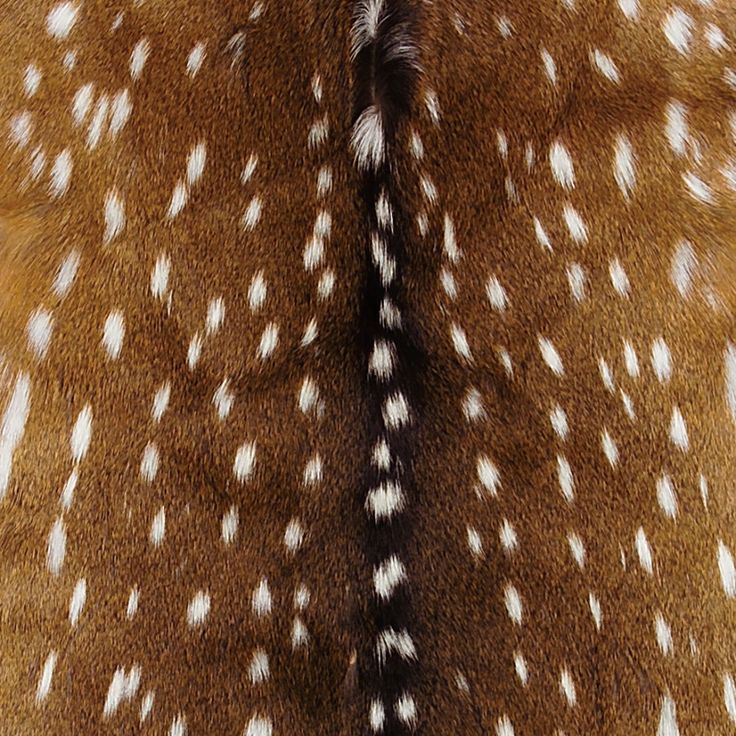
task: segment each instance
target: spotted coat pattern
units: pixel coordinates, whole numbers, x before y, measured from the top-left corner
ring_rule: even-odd
[[[259,0],[181,3],[170,0],[0,0],[0,329],[0,734],[206,736],[345,735],[718,736],[736,731],[736,454],[736,13],[728,0],[543,0],[539,2]]]

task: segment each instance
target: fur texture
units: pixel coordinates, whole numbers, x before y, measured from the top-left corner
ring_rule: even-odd
[[[0,735],[270,736],[477,735],[726,736],[736,728],[736,510],[732,489],[736,468],[736,272],[736,12],[721,0],[555,0],[497,3],[392,0],[252,2],[0,1],[0,300]]]

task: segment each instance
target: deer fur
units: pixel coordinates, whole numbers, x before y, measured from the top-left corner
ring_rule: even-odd
[[[0,735],[324,736],[476,736],[726,736],[736,729],[736,509],[734,499],[736,411],[736,12],[726,0],[553,0],[478,3],[467,0],[241,1],[107,0],[0,0],[0,418]]]

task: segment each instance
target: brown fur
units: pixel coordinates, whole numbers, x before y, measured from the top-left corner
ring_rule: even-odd
[[[56,40],[45,31],[50,2],[0,2],[0,339],[0,423],[19,374],[30,376],[30,411],[0,506],[0,735],[167,734],[181,713],[189,735],[245,734],[254,717],[270,718],[274,735],[364,734],[375,683],[364,678],[375,625],[361,485],[373,442],[366,419],[373,411],[360,338],[368,224],[350,144],[356,72],[350,61],[351,4],[266,0],[257,19],[250,2],[128,2],[117,30],[118,3],[85,0],[68,39]],[[721,169],[736,162],[736,92],[723,74],[736,68],[736,14],[727,2],[679,2],[694,22],[688,53],[678,53],[660,27],[672,2],[640,2],[636,20],[626,18],[617,0],[490,3],[457,0],[422,4],[419,88],[392,134],[390,193],[403,215],[402,306],[427,357],[421,376],[422,418],[412,431],[411,537],[406,554],[417,662],[411,680],[417,708],[416,734],[439,735],[526,735],[677,736],[662,727],[663,699],[672,698],[680,736],[732,734],[736,724],[724,697],[724,677],[736,675],[736,612],[718,568],[719,541],[736,554],[734,419],[728,404],[724,357],[734,329],[736,193]],[[132,110],[124,128],[88,151],[86,135],[101,90],[112,96],[129,87]],[[70,507],[64,511],[59,498],[74,466],[69,436],[86,404],[92,408],[92,436]],[[165,216],[192,145],[207,141],[205,169],[176,218]],[[679,157],[665,137],[665,110],[673,99],[687,107],[691,142]],[[102,714],[115,670],[140,666],[140,686],[107,717]],[[635,183],[626,197],[614,177],[614,140],[625,132],[635,154]],[[28,346],[27,320],[40,305],[54,315],[50,345],[42,358]],[[332,217],[321,265],[305,271],[302,254],[323,207]],[[690,240],[697,263],[684,298],[670,276],[675,247]],[[51,198],[48,173],[55,156],[68,146],[74,162],[68,192]],[[125,313],[125,334],[118,359],[110,359],[102,343],[104,321],[114,308]],[[104,198],[114,186],[125,204],[125,227],[105,244]],[[575,185],[567,190],[552,176],[548,150],[559,139],[573,161]],[[75,281],[63,299],[52,292],[59,265],[73,248],[81,257]],[[49,531],[63,518],[67,550],[58,575],[46,564]],[[30,141],[21,149],[7,138],[11,117],[27,108],[35,121]],[[95,98],[82,126],[73,126],[72,97],[86,82],[95,82]],[[671,378],[658,381],[650,357],[653,342],[662,335],[671,353]],[[151,271],[162,252],[172,264],[165,298],[150,294]],[[254,473],[241,483],[232,472],[237,449],[256,441]],[[203,625],[187,624],[187,606],[199,590],[208,590],[212,604]],[[678,497],[674,520],[658,504],[656,483],[666,471]],[[567,202],[579,212],[587,227],[587,241],[574,243],[561,214]],[[501,478],[495,493],[481,487],[476,468],[480,454],[494,462]],[[251,595],[265,576],[273,599],[271,615],[254,616]],[[587,271],[586,299],[575,302],[565,272],[575,262]],[[712,187],[712,204],[694,200],[682,179],[691,170]],[[552,340],[565,368],[557,377],[539,354],[538,335]],[[142,36],[151,48],[139,80],[131,79],[129,55]],[[205,337],[208,303],[221,295],[226,308],[221,329]],[[226,376],[234,399],[230,415],[219,420],[212,398]],[[270,677],[254,686],[248,671],[256,648],[268,654]],[[267,359],[257,357],[261,335],[271,321],[279,324],[278,346]],[[558,483],[558,454],[570,461],[575,499],[567,502]],[[589,59],[595,48],[612,57],[620,82],[609,81]],[[687,451],[669,439],[675,404],[687,423]],[[159,449],[158,473],[146,482],[139,467],[150,441]],[[43,666],[51,651],[58,653],[50,690],[35,702]],[[249,308],[249,287],[260,270],[269,286],[261,308]],[[87,597],[75,626],[68,619],[72,591],[84,577]],[[168,380],[172,398],[159,423],[151,417],[154,394]],[[322,408],[299,409],[304,378],[314,378]],[[492,308],[485,287],[493,274],[506,290],[506,310]],[[634,540],[641,526],[652,549],[653,574],[641,565]],[[511,621],[503,596],[509,583],[522,597],[521,624]],[[197,42],[206,42],[206,57],[194,78],[186,74],[187,55]],[[222,518],[236,506],[239,530],[229,546],[221,538]],[[672,649],[663,653],[654,631],[658,611],[671,629]],[[305,532],[300,548],[287,551],[283,535],[294,518]],[[26,98],[22,81],[29,62],[43,73],[36,93]],[[615,257],[628,275],[628,293],[616,293],[609,272]],[[166,508],[166,535],[158,548],[148,538],[160,507]],[[469,421],[462,407],[471,388],[482,398],[483,415]],[[550,412],[559,403],[570,426],[564,441],[551,428]],[[251,230],[240,223],[254,195],[262,198],[261,217]],[[320,482],[304,484],[305,465],[318,452],[323,462]],[[704,37],[708,22],[722,29],[728,47],[712,50]],[[498,538],[505,519],[514,527],[519,546],[509,553]],[[629,339],[638,357],[639,377],[627,373],[622,342]],[[586,547],[582,570],[572,557],[567,536],[574,531]],[[28,175],[37,145],[46,153],[46,168],[36,182]],[[297,615],[309,631],[308,644],[292,648],[292,626]],[[332,189],[318,197],[316,180],[322,166],[331,166]],[[564,666],[575,684],[575,704],[569,705],[559,683]],[[190,370],[187,353],[195,333],[203,335],[201,358]],[[448,217],[461,255],[454,262],[444,249]],[[325,142],[309,145],[310,127],[327,116]],[[335,274],[334,290],[322,299],[317,286],[326,268]],[[618,446],[613,467],[600,444],[604,428]],[[294,592],[303,583],[312,594],[304,611],[294,610]],[[470,358],[453,347],[452,324],[466,334]],[[556,85],[545,75],[540,48],[556,61]],[[516,652],[525,657],[529,682],[522,684],[513,665]],[[141,591],[137,613],[129,620],[125,610],[134,585]],[[141,726],[140,703],[155,691],[153,710]],[[245,185],[239,178],[252,152],[259,162]],[[312,317],[319,327],[315,341],[299,345]],[[600,631],[588,607],[591,592],[601,604]],[[535,238],[534,216],[550,238],[550,251]],[[454,274],[455,298],[442,287],[443,269]],[[611,368],[613,392],[601,380],[600,358]],[[439,104],[436,121],[424,101],[431,91]],[[70,48],[78,55],[71,71],[61,61]],[[621,391],[630,396],[636,417],[626,415]],[[700,495],[699,474],[708,480],[707,506]],[[499,155],[497,132],[505,134],[507,156]],[[422,156],[412,153],[413,133],[422,141]]]

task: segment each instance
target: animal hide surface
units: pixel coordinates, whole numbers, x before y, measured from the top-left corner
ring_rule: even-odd
[[[729,0],[0,0],[0,491],[0,736],[725,736],[736,731],[736,6]]]

